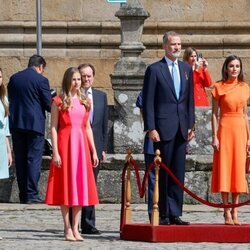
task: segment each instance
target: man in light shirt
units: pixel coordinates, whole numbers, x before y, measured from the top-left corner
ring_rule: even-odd
[[[193,83],[193,76],[192,69],[189,65],[178,60],[181,50],[181,41],[180,36],[175,32],[171,31],[165,33],[163,37],[163,48],[165,51],[165,56],[159,61],[149,65],[145,73],[143,89],[143,104],[144,130],[148,132],[148,136],[154,143],[154,149],[160,149],[163,162],[168,166],[181,183],[184,183],[185,171],[186,147],[187,143],[194,135],[192,130],[195,121],[194,108]],[[183,203],[183,191],[168,175],[164,169],[160,169],[159,176],[159,206],[160,224],[163,225],[175,224],[180,225],[187,225],[190,223],[181,220]]]
[[[91,100],[90,121],[94,137],[94,140],[99,160],[99,166],[93,169],[95,177],[96,183],[101,161],[106,161],[107,137],[108,116],[107,107],[107,97],[105,93],[92,87],[94,82],[95,70],[94,66],[90,64],[81,64],[78,68],[80,72],[82,79],[82,86],[86,96]],[[100,232],[95,226],[95,206],[88,206],[82,208],[81,227],[82,233],[87,234],[100,234]]]

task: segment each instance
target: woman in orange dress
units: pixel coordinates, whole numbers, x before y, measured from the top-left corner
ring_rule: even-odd
[[[249,98],[249,88],[248,84],[244,82],[243,78],[242,63],[240,58],[234,55],[231,55],[226,58],[222,68],[222,80],[216,83],[212,92],[212,130],[213,134],[212,143],[214,150],[212,176],[212,181],[211,192],[221,192],[222,201],[225,205],[229,203],[229,192],[232,196],[232,204],[239,204],[239,194],[249,191],[245,177],[246,152],[250,150],[250,145],[249,128],[247,112],[247,102]],[[224,208],[224,214],[225,224],[232,225],[239,225],[240,224],[237,213],[237,208]]]
[[[207,68],[208,64],[208,63],[205,58],[200,57],[198,60],[198,55],[196,49],[191,47],[189,47],[185,49],[183,57],[183,61],[187,62],[188,64],[192,66],[193,70],[194,95],[194,97],[195,107],[202,106],[209,106],[209,102],[207,94],[205,88],[211,86],[212,82],[210,74]]]

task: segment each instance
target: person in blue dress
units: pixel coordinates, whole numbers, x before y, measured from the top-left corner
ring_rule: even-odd
[[[6,89],[3,83],[3,75],[1,67],[0,70],[0,160],[0,179],[4,179],[9,177],[9,169],[7,169],[11,166],[12,162],[12,158],[10,145],[9,141],[10,131],[9,133],[8,116],[9,113],[8,108],[8,101],[6,95]]]
[[[8,113],[9,115],[8,106],[8,101],[6,95],[6,89],[3,83],[3,75],[1,67],[0,70],[0,179],[5,179],[9,177],[9,169],[7,169],[11,166],[12,162],[11,148],[10,147],[9,138],[8,138],[10,135],[8,123]],[[1,236],[0,240],[2,240]]]

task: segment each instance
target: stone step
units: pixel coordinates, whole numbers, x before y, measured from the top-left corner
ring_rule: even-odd
[[[212,155],[187,155],[186,165],[185,186],[197,195],[202,198],[209,201],[221,203],[220,196],[219,194],[212,194],[210,191]],[[120,203],[121,197],[121,174],[124,166],[126,155],[124,154],[108,154],[106,162],[101,164],[101,166],[98,178],[98,188],[99,198],[101,203]],[[0,180],[0,202],[19,202],[17,185],[14,165],[10,170],[10,179]],[[39,186],[41,197],[44,198],[45,196],[49,171],[49,167],[50,157],[43,157],[42,170]],[[144,203],[147,199],[147,192],[146,190],[144,198],[140,198],[139,195],[134,171],[131,172],[132,184],[132,203]],[[143,179],[145,166],[144,165],[144,158],[143,154],[137,154],[133,155],[133,158],[138,163],[141,180]],[[184,203],[187,204],[200,204],[188,195],[184,193]],[[249,199],[249,195],[242,195],[242,200]],[[250,183],[250,178],[248,175],[248,183]]]

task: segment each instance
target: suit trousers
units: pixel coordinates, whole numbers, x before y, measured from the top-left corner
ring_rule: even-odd
[[[164,169],[160,168],[159,175],[159,214],[162,219],[170,217],[182,216],[183,196],[183,191],[172,179],[167,173]],[[173,173],[179,180],[179,181],[184,184],[185,170],[186,149],[187,141],[183,137],[179,127],[176,135],[172,140],[166,141],[161,141],[154,144],[155,149],[160,149],[162,160],[164,164],[168,166]]]
[[[19,191],[19,195],[20,203],[25,203],[28,201],[39,199],[38,183],[39,181],[41,171],[42,157],[44,146],[44,135],[33,131],[14,129],[16,130],[12,130],[13,152],[14,150],[16,172],[17,180]]]
[[[86,206],[82,207],[81,224],[81,228],[82,232],[87,232],[89,231],[93,228],[95,228],[96,217],[95,216],[95,206],[93,205],[91,206]],[[95,181],[97,184],[97,178],[99,171],[99,166],[101,165],[99,165],[95,168],[93,168],[94,178],[95,176]]]

